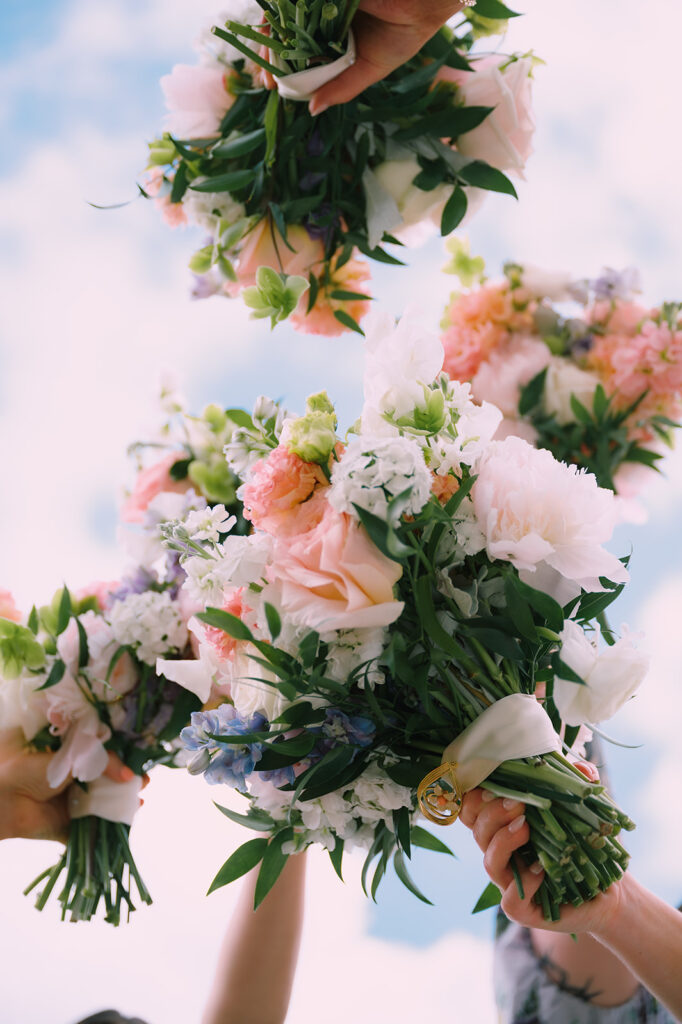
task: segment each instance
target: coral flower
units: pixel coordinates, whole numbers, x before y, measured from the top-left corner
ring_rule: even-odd
[[[489,285],[457,297],[447,312],[447,325],[442,337],[445,355],[443,368],[452,379],[464,381],[471,380],[481,365],[497,347],[509,340],[512,331],[531,330],[532,320],[530,309],[516,310],[510,287],[506,283]]]
[[[334,298],[332,293],[338,290],[363,294],[371,277],[369,269],[365,261],[352,258],[340,268],[335,270],[329,283],[320,289],[312,309],[306,313],[308,296],[304,294],[295,313],[291,317],[292,324],[299,332],[328,336],[337,336],[352,329],[339,322],[335,315],[337,311],[346,313],[359,323],[368,312],[370,305],[370,299],[344,299]]]
[[[315,526],[323,511],[315,503],[311,505],[310,500],[317,486],[327,484],[326,477],[318,464],[306,462],[282,444],[272,451],[267,458],[259,461],[252,467],[248,482],[243,489],[244,516],[257,527],[275,535],[298,533]]]

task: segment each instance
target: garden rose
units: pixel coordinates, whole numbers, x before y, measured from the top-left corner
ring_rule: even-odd
[[[635,647],[630,636],[626,635],[600,652],[596,643],[592,643],[579,625],[569,619],[560,634],[562,642],[560,655],[563,662],[584,680],[584,685],[556,677],[554,684],[554,699],[563,721],[570,726],[602,722],[613,716],[632,696],[645,677],[649,666],[649,657]]]
[[[327,485],[326,477],[318,464],[305,462],[284,445],[280,445],[270,453],[268,457],[257,462],[251,469],[248,480],[241,492],[244,508],[244,514],[256,527],[274,535],[301,532],[301,514],[306,518],[310,513],[319,520],[322,510],[318,514],[312,509],[304,509],[303,503],[310,504],[309,500],[318,485]],[[311,520],[308,525],[316,525]]]
[[[290,276],[297,275],[307,277],[311,269],[321,263],[324,258],[324,244],[319,238],[312,238],[304,227],[296,225],[289,226],[287,232],[288,246],[275,226],[271,224],[268,218],[264,218],[249,232],[244,241],[236,268],[237,281],[237,290],[256,285],[256,272],[263,265]]]
[[[172,452],[156,463],[141,471],[138,475],[131,493],[124,503],[121,512],[122,521],[128,523],[143,523],[145,513],[151,501],[162,493],[171,493],[182,494],[191,489],[193,485],[189,478],[174,480],[170,474],[170,468],[184,456],[181,452]]]
[[[10,591],[4,589],[0,589],[0,618],[4,618],[14,622],[19,622],[21,619],[21,615],[16,606],[13,596]]]
[[[382,554],[370,540],[364,529],[348,515],[335,511],[327,502],[322,519],[314,529],[292,539],[280,539],[276,542],[273,563],[269,571],[272,580],[281,583],[281,610],[296,623],[317,630],[367,628],[387,625],[398,619],[404,605],[394,599],[393,588],[402,575],[402,567]]]
[[[602,591],[601,576],[615,583],[627,582],[629,575],[619,559],[602,546],[611,538],[617,515],[613,492],[599,487],[594,476],[557,461],[548,451],[534,448],[520,438],[509,437],[492,443],[479,462],[478,477],[471,492],[476,515],[485,536],[487,552],[491,558],[508,560],[520,571],[522,579],[530,585],[552,595],[563,604],[580,593],[581,587],[590,592]]]
[[[235,100],[226,87],[226,76],[222,69],[214,67],[194,66],[178,64],[174,66],[170,74],[160,78],[168,112],[165,124],[169,133],[179,139],[208,138],[218,134],[223,117]]]
[[[416,157],[410,157],[385,161],[374,169],[374,174],[381,187],[395,201],[401,220],[386,229],[407,244],[418,244],[426,239],[403,234],[405,230],[426,222],[426,235],[432,234],[435,227],[439,226],[444,206],[452,193],[453,185],[444,183],[429,191],[425,191],[414,184],[415,177],[420,174],[421,168]]]
[[[574,396],[588,411],[592,412],[595,391],[600,381],[594,374],[584,371],[565,359],[555,357],[549,362],[543,395],[543,405],[546,413],[554,416],[559,424],[564,425],[577,421],[571,405],[571,397]]]

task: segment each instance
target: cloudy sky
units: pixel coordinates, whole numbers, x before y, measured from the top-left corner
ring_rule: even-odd
[[[119,565],[114,536],[118,495],[127,478],[126,445],[156,425],[155,389],[161,366],[175,370],[194,409],[210,401],[249,406],[259,392],[285,398],[290,408],[301,408],[307,392],[327,387],[349,423],[359,411],[360,341],[299,338],[285,326],[272,335],[234,302],[190,303],[186,262],[198,239],[187,232],[170,233],[143,200],[107,213],[89,207],[133,198],[148,139],[159,129],[163,111],[157,79],[175,63],[192,61],[192,36],[223,6],[207,0],[4,0],[0,18],[0,449],[5,482],[0,503],[0,585],[11,588],[23,604],[46,599],[64,578],[74,583],[115,576]],[[682,208],[676,78],[682,10],[662,0],[601,0],[564,5],[522,0],[526,16],[514,23],[505,48],[536,51],[548,63],[536,73],[537,138],[519,201],[492,197],[469,229],[472,248],[494,268],[509,257],[592,275],[603,265],[639,265],[652,303],[681,296],[679,242]],[[204,899],[206,884],[241,837],[211,806],[207,786],[160,770],[134,830],[135,848],[156,902],[126,929],[61,925],[49,909],[40,918],[20,890],[56,853],[48,844],[7,841],[0,848],[0,897],[2,901],[3,1023],[69,1023],[107,1004],[162,1024],[195,1021],[235,896],[228,890]],[[489,917],[468,917],[485,878],[468,833],[456,826],[447,836],[460,860],[423,855],[414,872],[438,906],[421,907],[389,879],[376,909],[365,902],[352,871],[344,888],[321,857],[313,858],[306,939],[290,1020],[387,1022],[427,1013],[433,1021],[474,1020],[491,1024]],[[682,601],[678,522],[682,513],[682,458],[668,459],[668,479],[650,486],[648,525],[621,529],[614,550],[633,553],[631,586],[613,616],[645,631],[653,657],[651,677],[639,697],[610,724],[610,732],[638,750],[608,749],[616,795],[640,824],[630,843],[638,876],[670,901],[681,898],[671,796],[682,787],[676,727],[682,704],[675,644]],[[374,295],[397,314],[407,299],[426,297],[435,324],[453,281],[438,273],[444,259],[440,241],[415,254],[410,270],[374,273]],[[420,988],[425,971],[440,984]],[[343,962],[331,961],[331,936]]]

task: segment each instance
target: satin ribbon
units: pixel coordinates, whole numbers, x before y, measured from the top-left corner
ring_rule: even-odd
[[[92,815],[113,822],[118,822],[130,825],[139,807],[139,794],[142,787],[142,779],[138,777],[126,782],[116,782],[103,776],[87,784],[87,791],[77,784],[72,785],[68,791],[68,807],[71,818],[76,819]]]
[[[318,89],[340,75],[344,71],[354,64],[356,59],[356,48],[354,36],[351,29],[348,36],[348,44],[346,53],[333,62],[284,75],[275,79],[278,92],[284,98],[307,103]],[[277,55],[271,52],[271,58],[274,66],[282,67]]]
[[[512,694],[492,704],[445,749],[442,764],[423,779],[418,788],[417,795],[421,811],[428,820],[443,825],[451,824],[458,819],[464,794],[477,786],[505,761],[535,756],[561,750],[561,741],[544,709],[532,695]]]

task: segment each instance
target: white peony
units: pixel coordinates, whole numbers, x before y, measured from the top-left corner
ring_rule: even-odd
[[[475,512],[486,538],[486,548],[490,558],[509,560],[520,572],[521,578],[531,586],[550,594],[563,603],[580,594],[581,587],[590,592],[602,591],[601,576],[615,583],[625,583],[630,576],[617,557],[602,547],[612,536],[616,518],[616,510],[613,493],[598,486],[594,476],[559,462],[548,451],[535,449],[520,438],[509,437],[492,443],[479,462],[477,480],[472,490]]]
[[[546,377],[543,398],[543,406],[546,413],[554,416],[559,424],[564,425],[576,422],[576,417],[571,406],[571,396],[574,395],[588,411],[592,411],[594,396],[599,380],[596,375],[581,369],[566,359],[554,357],[549,364]]]
[[[635,647],[630,636],[626,634],[614,644],[599,651],[598,644],[591,642],[578,624],[569,619],[560,634],[562,642],[561,660],[584,680],[584,685],[556,677],[554,684],[554,699],[563,721],[572,726],[605,721],[614,715],[632,696],[645,678],[649,665],[649,656]]]
[[[402,506],[391,514],[391,523],[396,526],[402,514],[417,515],[428,502],[431,492],[431,475],[425,463],[421,448],[415,440],[405,437],[379,438],[362,436],[349,444],[341,459],[334,466],[328,500],[337,511],[356,516],[355,505],[360,507],[385,520],[389,517],[389,500],[409,491],[409,495]]]

